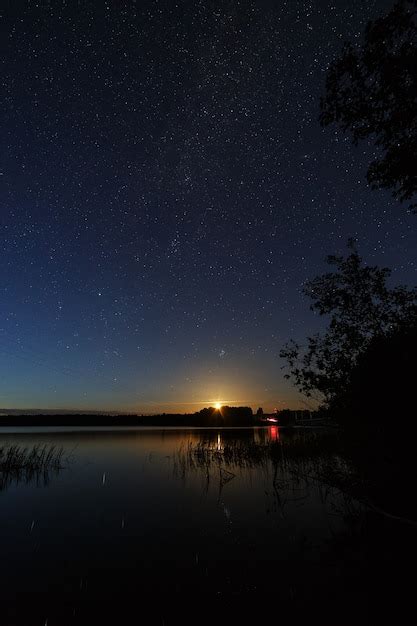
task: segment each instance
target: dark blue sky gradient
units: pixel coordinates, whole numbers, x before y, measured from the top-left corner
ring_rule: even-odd
[[[356,147],[336,128],[321,129],[317,120],[326,69],[346,39],[360,41],[366,22],[389,9],[391,2],[336,1],[222,2],[75,2],[7,3],[4,14],[2,125],[0,311],[0,406],[155,411],[197,410],[215,400],[273,408],[306,406],[283,376],[278,350],[291,336],[299,340],[321,326],[302,294],[302,283],[323,270],[325,254],[343,252],[348,236],[356,237],[366,262],[392,266],[394,283],[416,284],[417,252],[416,218],[383,191],[369,191],[364,173],[373,147]]]

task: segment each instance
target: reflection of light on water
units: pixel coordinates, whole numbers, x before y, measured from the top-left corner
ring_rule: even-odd
[[[216,452],[220,452],[224,450],[224,445],[222,441],[222,437],[220,432],[217,433],[217,438],[210,441],[206,442],[207,447],[211,450]]]
[[[224,514],[227,520],[230,521],[231,515],[230,510],[223,504],[223,508]]]
[[[270,426],[268,430],[269,432],[269,436],[271,441],[279,441],[280,436],[279,435],[279,428],[276,426]]]

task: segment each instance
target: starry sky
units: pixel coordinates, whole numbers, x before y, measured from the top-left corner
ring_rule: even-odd
[[[196,411],[216,400],[270,410],[283,407],[306,408],[303,399],[284,378],[278,351],[290,337],[300,340],[324,323],[309,311],[302,284],[325,269],[325,254],[344,252],[347,238],[354,236],[366,261],[392,267],[394,283],[417,284],[417,220],[386,191],[370,191],[364,177],[373,146],[354,147],[338,128],[322,129],[317,121],[327,65],[338,55],[345,40],[360,41],[366,22],[386,12],[393,3],[383,0],[256,0],[124,1],[106,2],[50,0],[26,2],[3,2],[1,120],[0,407],[116,410],[145,412]]]

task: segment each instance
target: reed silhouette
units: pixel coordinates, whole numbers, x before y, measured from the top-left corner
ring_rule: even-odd
[[[12,483],[16,484],[20,482],[28,483],[34,481],[47,485],[51,477],[58,474],[63,469],[63,462],[64,448],[51,445],[42,445],[38,444],[31,447],[24,447],[17,445],[4,445],[0,447],[0,491],[7,489]]]

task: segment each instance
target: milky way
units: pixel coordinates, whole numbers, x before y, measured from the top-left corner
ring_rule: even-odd
[[[305,280],[323,271],[325,254],[344,251],[347,237],[354,236],[366,261],[393,267],[393,281],[416,284],[417,220],[385,192],[368,190],[365,174],[372,147],[352,147],[349,137],[333,128],[322,129],[318,123],[319,101],[329,63],[338,55],[345,40],[360,41],[366,22],[389,9],[391,2],[334,1],[222,2],[71,2],[9,3],[4,10],[2,115],[0,317],[0,407],[114,408],[150,412],[161,410],[195,410],[216,399],[271,408],[304,404],[284,378],[277,352],[290,337],[301,338],[319,328],[321,322],[310,313],[302,289]]]

